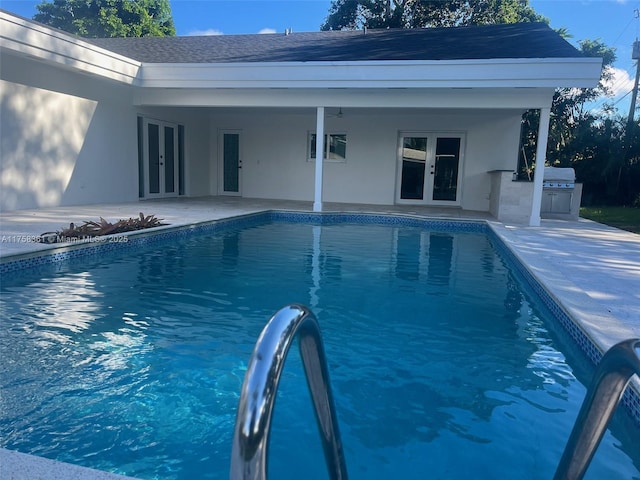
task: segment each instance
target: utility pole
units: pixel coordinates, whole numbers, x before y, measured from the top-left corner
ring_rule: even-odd
[[[638,84],[640,77],[640,41],[636,40],[633,45],[632,55],[632,59],[636,60],[636,72],[629,114],[627,124],[627,138],[631,138],[631,131],[634,125],[634,120],[635,108],[637,96],[638,88]]]
[[[632,59],[636,60],[636,72],[632,95],[631,104],[627,124],[626,138],[630,146],[632,136],[632,132],[634,125],[634,118],[638,87],[638,84],[640,76],[640,43],[637,38],[633,45],[632,54]],[[634,15],[636,19],[640,18],[640,9],[634,9]]]
[[[636,40],[633,45],[632,54],[632,59],[636,60],[636,71],[629,114],[625,134],[625,141],[623,145],[623,155],[622,162],[619,167],[616,185],[616,191],[619,191],[623,173],[623,170],[630,160],[635,136],[635,121],[634,119],[636,104],[638,89],[638,84],[640,77],[640,41]],[[634,12],[636,18],[640,18],[640,10],[636,9]]]

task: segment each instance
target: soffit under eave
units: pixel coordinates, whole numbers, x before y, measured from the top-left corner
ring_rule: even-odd
[[[138,87],[161,88],[384,88],[515,88],[566,87],[589,88],[596,86],[600,78],[602,66],[601,58],[576,58],[459,60],[455,61],[397,61],[377,62],[253,63],[223,64],[142,64],[135,83]]]
[[[291,89],[156,89],[135,87],[133,97],[134,106],[196,107],[217,107],[300,108],[305,107],[314,108],[320,106],[354,108],[406,108],[479,109],[525,109],[550,107],[555,88],[519,88],[501,89],[495,88],[475,89]]]

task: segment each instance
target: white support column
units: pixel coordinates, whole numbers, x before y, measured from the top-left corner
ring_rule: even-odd
[[[538,134],[535,166],[533,196],[529,222],[529,226],[540,226],[541,219],[540,214],[542,198],[543,182],[544,170],[549,131],[550,112],[550,108],[546,107],[540,109],[540,120]]]
[[[325,147],[324,144],[324,107],[317,107],[316,134],[315,180],[315,187],[314,196],[313,211],[318,212],[322,212],[322,196],[323,174],[323,159]]]

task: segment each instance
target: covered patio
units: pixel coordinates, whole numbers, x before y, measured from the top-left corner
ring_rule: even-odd
[[[531,225],[539,225],[543,171],[537,168],[534,182],[512,182],[517,166],[522,113],[530,109],[541,110],[537,159],[544,160],[551,102],[557,87],[594,87],[600,78],[602,59],[585,57],[546,24],[534,23],[406,30],[378,30],[197,37],[81,39],[0,11],[2,27],[2,116],[12,128],[3,129],[0,208],[4,211],[58,206],[124,202],[173,197],[229,196],[311,202],[314,211],[323,211],[328,203],[352,203],[389,206],[442,207],[489,213],[499,220]]]

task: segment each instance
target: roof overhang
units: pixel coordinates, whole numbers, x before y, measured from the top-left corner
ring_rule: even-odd
[[[588,88],[596,86],[600,78],[602,63],[600,58],[556,58],[402,61],[317,62],[265,62],[198,64],[174,64],[142,63],[99,47],[79,38],[34,22],[0,11],[0,51],[42,62],[52,66],[108,79],[135,87],[135,104],[140,105],[215,105],[219,106],[248,105],[261,106],[323,104],[358,105],[370,102],[383,106],[386,100],[378,98],[381,91],[390,92],[395,106],[418,104],[441,105],[446,97],[447,105],[476,105],[481,108],[492,105],[499,97],[507,105],[538,105],[542,97],[546,106],[554,89],[560,87]]]
[[[569,87],[588,88],[596,86],[600,78],[602,63],[601,58],[504,59],[429,61],[301,62],[230,63],[224,64],[143,64],[135,83],[137,87],[152,88],[233,88],[237,89],[270,88],[481,88],[548,88]]]
[[[4,12],[0,10],[0,46],[2,51],[17,55],[23,56],[61,68],[71,69],[83,73],[90,74],[128,84],[134,84],[140,69],[141,63],[91,44],[71,35],[65,33]]]

